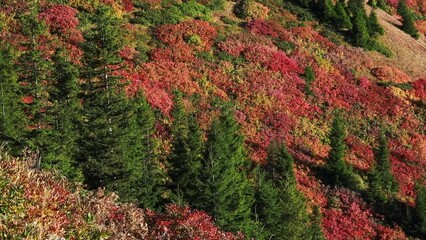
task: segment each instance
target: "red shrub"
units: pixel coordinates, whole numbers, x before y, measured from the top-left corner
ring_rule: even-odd
[[[167,205],[165,214],[157,214],[151,211],[147,211],[147,218],[150,231],[150,238],[155,239],[174,239],[197,240],[205,239],[214,240],[232,240],[245,239],[242,234],[235,235],[231,233],[222,231],[213,223],[213,219],[203,211],[192,210],[187,207],[180,207],[176,205]]]
[[[173,46],[181,44],[187,44],[188,38],[194,36],[198,36],[201,40],[200,46],[195,46],[196,49],[201,50],[206,50],[210,49],[213,44],[213,39],[217,36],[217,32],[215,28],[208,22],[200,20],[191,20],[193,21],[188,21],[177,24],[171,25],[165,25],[161,26],[156,30],[155,34],[158,39],[162,42],[169,45]]]
[[[415,96],[423,100],[426,100],[426,79],[420,79],[418,80],[411,83],[411,84],[413,87],[413,89]]]
[[[39,18],[45,21],[52,31],[55,32],[63,33],[70,29],[75,29],[79,25],[79,21],[76,16],[78,12],[77,10],[71,7],[64,5],[53,5],[53,6],[45,10],[39,14]]]

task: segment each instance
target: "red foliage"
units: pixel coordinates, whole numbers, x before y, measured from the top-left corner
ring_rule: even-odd
[[[236,35],[233,35],[229,37],[224,41],[219,43],[219,48],[229,54],[236,57],[240,55],[247,47],[258,44],[261,45],[269,46],[270,47],[274,47],[274,46],[273,42],[269,39],[265,37],[248,34],[240,34]]]
[[[323,225],[325,232],[326,239],[340,240],[353,239],[374,239],[376,233],[374,227],[372,210],[371,211],[356,193],[344,188],[339,188],[330,192],[331,200],[335,208],[327,209],[323,212]]]
[[[133,11],[134,9],[133,0],[122,0],[122,4],[124,11],[129,12]]]
[[[413,87],[413,89],[415,96],[423,100],[426,100],[426,79],[420,79],[418,80],[411,83],[411,84]]]
[[[45,10],[39,14],[39,18],[45,21],[52,31],[55,32],[63,33],[70,29],[75,29],[79,25],[79,21],[76,16],[78,12],[77,10],[69,6],[65,5],[53,5],[53,6]]]
[[[171,25],[164,25],[157,28],[155,34],[158,39],[162,42],[172,46],[189,44],[186,41],[193,36],[197,36],[202,40],[199,46],[193,47],[198,50],[206,50],[210,49],[213,44],[213,39],[217,36],[217,32],[215,28],[208,22],[200,20],[191,20],[193,21],[188,21],[177,24]]]
[[[193,52],[193,51],[189,45],[185,44],[178,44],[176,45],[171,47],[161,48],[154,49],[151,53],[151,59],[155,61],[163,61],[182,62],[190,62],[194,60],[195,58]]]
[[[374,162],[374,153],[372,148],[370,145],[362,143],[359,139],[352,135],[349,135],[345,140],[346,143],[349,148],[348,160],[352,165],[361,170],[367,170],[371,168]]]
[[[212,218],[203,211],[192,210],[187,207],[180,207],[176,205],[167,205],[165,214],[157,214],[148,210],[147,215],[148,224],[150,231],[150,238],[155,239],[174,239],[197,240],[207,239],[212,240],[232,240],[245,239],[242,234],[235,235],[231,233],[221,231],[218,227],[214,225]]]
[[[259,19],[256,19],[251,21],[247,24],[247,28],[251,33],[256,34],[270,36],[276,38],[280,38],[284,40],[289,39],[290,39],[291,35],[291,33],[285,29],[276,22],[272,21],[267,21]]]

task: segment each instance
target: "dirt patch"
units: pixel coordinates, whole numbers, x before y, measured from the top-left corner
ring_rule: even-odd
[[[426,39],[423,35],[417,40],[413,38],[398,28],[402,23],[395,17],[379,9],[376,10],[379,21],[385,30],[385,35],[380,38],[383,43],[393,51],[393,55],[390,59],[376,52],[368,52],[377,65],[387,65],[398,68],[406,73],[414,80],[421,78],[426,77]],[[371,7],[367,6],[367,12],[371,11]]]

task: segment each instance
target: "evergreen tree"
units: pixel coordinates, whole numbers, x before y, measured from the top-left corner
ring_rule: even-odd
[[[353,20],[353,32],[354,42],[356,46],[363,47],[368,47],[368,44],[370,39],[368,30],[367,19],[365,14],[365,10],[360,9],[356,9],[355,16]]]
[[[389,197],[393,196],[398,190],[398,186],[396,181],[391,173],[391,166],[389,156],[388,141],[383,130],[380,135],[379,142],[379,146],[375,150],[375,159],[376,163],[373,168],[371,179],[371,183],[370,190],[374,197],[379,198],[382,202],[386,201]]]
[[[323,21],[330,22],[330,23],[334,21],[337,17],[336,13],[334,10],[333,4],[331,0],[321,0],[317,1],[317,7],[319,10],[320,16]]]
[[[352,170],[351,166],[346,163],[345,160],[346,151],[347,147],[344,140],[345,140],[346,134],[343,120],[342,120],[340,112],[336,110],[334,117],[331,128],[330,137],[330,146],[331,148],[329,152],[327,165],[327,169],[330,171],[332,179],[332,183],[336,185],[344,185],[349,184],[352,176]]]
[[[388,11],[388,7],[385,0],[377,0],[377,7],[378,7],[383,10],[386,11]]]
[[[297,190],[295,177],[293,167],[293,158],[287,151],[285,146],[272,142],[269,149],[267,163],[264,171],[262,171],[259,178],[256,207],[260,221],[264,224],[265,234],[266,239],[311,239],[310,232],[306,230],[309,228],[309,216],[307,212],[305,199],[302,193]]]
[[[426,237],[426,187],[424,186],[419,185],[416,187],[416,191],[415,212],[415,221],[417,229],[419,235],[423,237]]]
[[[414,25],[414,19],[413,14],[406,4],[405,0],[400,0],[398,4],[397,11],[397,12],[403,19],[403,23],[402,30],[407,33],[414,38],[417,39],[419,38],[419,34],[418,31]]]
[[[109,190],[118,190],[118,183],[129,177],[129,173],[126,167],[128,159],[125,153],[126,149],[125,143],[129,133],[129,122],[130,104],[124,92],[124,87],[120,78],[112,73],[111,66],[121,62],[118,52],[123,47],[120,22],[115,16],[113,10],[102,4],[91,17],[91,27],[84,32],[85,42],[81,45],[84,52],[82,75],[85,81],[83,87],[83,116],[84,120],[81,127],[80,158],[87,184],[93,189],[103,185]]]
[[[45,115],[43,110],[48,106],[48,94],[46,89],[50,71],[51,71],[51,64],[45,58],[40,48],[42,45],[47,43],[41,38],[46,34],[47,30],[46,24],[38,19],[38,8],[37,4],[28,14],[22,15],[20,19],[22,28],[21,31],[26,38],[22,45],[25,50],[24,50],[19,59],[19,68],[20,72],[19,81],[22,87],[22,93],[26,99],[24,109],[25,113],[29,116],[28,120],[29,128],[27,139],[29,140],[29,144],[32,149],[40,154],[40,158],[43,159],[43,153],[41,152],[41,145],[46,142],[43,132],[45,129]]]
[[[344,7],[343,3],[339,2],[337,2],[334,9],[335,9],[336,15],[336,20],[338,28],[342,29],[346,29],[348,30],[352,29],[352,24],[350,19]]]
[[[309,95],[313,96],[314,94],[311,88],[312,84],[315,80],[315,74],[312,68],[313,67],[308,66],[305,68],[304,77],[306,83],[305,92],[308,96]]]
[[[309,235],[310,239],[315,240],[325,240],[324,233],[322,229],[322,216],[319,207],[315,206],[314,206],[312,215],[311,216],[309,232]]]
[[[0,44],[0,103],[1,107],[0,118],[0,142],[5,142],[9,144],[13,153],[17,153],[22,145],[25,129],[25,116],[22,111],[21,97],[19,90],[18,77],[15,65],[16,58],[16,54],[12,47],[2,41]]]
[[[241,231],[249,236],[256,231],[253,227],[254,222],[251,219],[251,208],[254,201],[254,193],[253,188],[248,180],[244,170],[247,166],[246,154],[244,148],[244,139],[240,132],[239,126],[234,118],[234,114],[230,107],[225,107],[222,111],[221,116],[214,121],[209,132],[203,167],[203,174],[205,177],[203,180],[203,198],[200,207],[212,215],[216,219],[216,223],[222,228],[227,231]]]
[[[370,36],[374,37],[378,35],[384,35],[384,30],[383,28],[378,21],[378,19],[375,11],[373,10],[370,14],[368,20],[368,27]]]
[[[123,200],[137,203],[141,207],[152,209],[157,209],[162,201],[161,195],[164,191],[164,186],[163,182],[164,176],[164,172],[160,166],[156,152],[157,144],[154,137],[155,129],[155,117],[152,109],[142,92],[138,92],[131,100],[131,105],[128,122],[130,130],[127,139],[125,139],[126,153],[125,159],[129,159],[125,163],[126,167],[127,177],[121,180],[118,192]]]
[[[46,115],[45,119],[48,126],[43,133],[46,140],[41,147],[44,155],[42,166],[48,168],[57,168],[66,176],[77,179],[81,179],[81,173],[75,161],[77,154],[78,125],[81,118],[81,107],[79,95],[80,94],[79,77],[78,68],[65,57],[66,53],[61,50],[57,50],[52,58],[54,64],[54,68],[52,76],[53,80],[49,85],[49,99],[50,104],[46,109]]]
[[[346,11],[349,16],[353,18],[354,17],[355,17],[357,12],[360,11],[364,12],[365,14],[365,16],[367,16],[365,12],[364,4],[364,0],[348,0],[347,7],[347,11]]]
[[[172,151],[169,157],[168,162],[170,166],[168,173],[171,181],[170,188],[174,195],[175,201],[182,204],[182,203],[189,204],[192,206],[196,206],[197,202],[197,196],[199,196],[200,178],[200,173],[204,148],[203,143],[202,134],[199,128],[196,120],[194,116],[187,113],[184,108],[182,100],[182,95],[176,92],[175,105],[173,112],[172,136],[173,140],[172,145]]]

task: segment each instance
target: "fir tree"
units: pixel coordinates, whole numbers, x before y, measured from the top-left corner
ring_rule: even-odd
[[[20,72],[19,81],[23,87],[22,88],[22,93],[27,100],[25,103],[24,110],[29,116],[28,126],[30,130],[27,137],[29,141],[28,143],[33,150],[40,154],[41,159],[44,157],[41,151],[41,145],[47,141],[44,137],[43,131],[45,130],[45,115],[43,110],[48,106],[48,95],[46,87],[46,83],[48,80],[51,69],[51,64],[45,58],[42,51],[40,50],[41,44],[46,44],[41,37],[46,34],[47,30],[45,23],[38,20],[38,9],[35,5],[32,9],[30,13],[21,16],[20,20],[22,28],[21,30],[26,39],[22,44],[25,50],[24,50],[19,59],[19,68]]]
[[[338,28],[348,30],[352,29],[352,24],[350,19],[344,7],[343,3],[339,2],[337,2],[334,9],[335,9],[336,15],[336,20],[338,27]]]
[[[345,160],[346,151],[347,147],[344,140],[345,140],[346,134],[343,120],[342,120],[340,112],[336,110],[334,117],[331,128],[330,137],[330,149],[328,157],[327,167],[331,174],[332,179],[332,183],[336,185],[345,185],[349,183],[352,175],[352,170],[351,166],[346,163]]]
[[[419,34],[418,31],[414,25],[414,19],[413,15],[411,11],[406,4],[405,0],[400,0],[398,4],[397,11],[397,12],[403,19],[403,21],[402,30],[407,33],[414,38],[417,39],[419,38]]]
[[[252,228],[254,223],[251,219],[251,208],[254,201],[254,193],[253,188],[248,180],[244,170],[247,164],[246,154],[244,148],[244,139],[240,132],[240,128],[234,117],[234,113],[229,107],[225,107],[222,111],[221,115],[218,119],[214,120],[208,135],[208,141],[206,145],[205,160],[203,167],[203,174],[205,177],[203,180],[203,196],[201,208],[214,216],[218,225],[227,231],[242,231],[249,236],[257,230]]]
[[[416,191],[415,210],[415,221],[417,230],[419,235],[423,237],[426,237],[426,187],[421,185],[416,186]]]
[[[365,14],[365,10],[361,10],[364,8],[360,9],[356,9],[355,16],[353,20],[353,32],[354,42],[356,46],[363,47],[367,47],[370,39],[368,30],[367,19]]]
[[[383,28],[378,21],[378,19],[375,11],[372,11],[369,16],[368,21],[368,27],[370,36],[374,37],[378,35],[382,35],[384,34],[384,30]]]
[[[318,8],[320,12],[320,16],[323,21],[329,22],[333,22],[337,17],[336,13],[334,10],[333,4],[331,0],[319,0],[317,3],[317,8]]]
[[[170,187],[174,195],[175,201],[182,204],[182,203],[189,204],[192,206],[196,206],[199,193],[200,181],[200,173],[204,148],[203,143],[202,134],[199,128],[196,120],[194,116],[186,112],[183,105],[181,93],[176,93],[175,101],[175,105],[173,112],[172,136],[173,140],[172,145],[172,151],[168,160],[170,167],[169,171],[168,171],[171,182]]]
[[[386,11],[388,11],[388,5],[387,5],[385,0],[377,0],[377,7],[378,7],[383,10]]]
[[[13,153],[18,153],[23,144],[23,141],[25,125],[25,117],[22,111],[21,95],[19,91],[18,76],[15,64],[16,58],[16,54],[12,47],[5,43],[1,42],[0,45],[0,103],[1,107],[0,118],[0,142],[5,142],[9,144]]]
[[[317,206],[314,206],[312,215],[311,216],[309,231],[309,233],[308,235],[310,239],[315,240],[325,240],[324,233],[322,227],[322,216],[320,210],[321,209]]]
[[[142,92],[138,92],[131,100],[131,106],[128,120],[130,129],[129,134],[124,145],[127,146],[125,159],[129,160],[125,162],[126,166],[127,177],[122,179],[118,192],[123,200],[134,202],[142,207],[152,209],[157,209],[162,201],[162,195],[164,191],[164,183],[163,185],[164,174],[157,157],[156,152],[157,144],[154,137],[155,129],[155,117],[152,109]]]
[[[119,183],[126,179],[129,173],[126,168],[128,160],[125,155],[126,147],[124,143],[129,133],[129,122],[130,104],[124,92],[124,87],[120,78],[112,74],[111,66],[121,62],[118,52],[123,47],[120,22],[114,15],[113,9],[102,4],[91,17],[91,27],[84,32],[85,42],[81,45],[84,52],[82,76],[85,81],[83,88],[83,115],[84,121],[81,128],[80,157],[87,183],[92,189],[103,185],[109,190],[117,190]]]
[[[373,168],[371,179],[371,183],[370,190],[374,197],[379,198],[379,200],[383,202],[394,195],[398,190],[398,186],[396,181],[391,173],[391,166],[389,156],[388,142],[384,132],[382,131],[379,138],[379,146],[375,150],[375,159],[376,163]]]
[[[54,65],[53,75],[52,76],[53,80],[49,87],[49,99],[50,105],[46,109],[46,124],[50,126],[43,132],[44,137],[47,141],[43,143],[42,147],[44,155],[42,166],[48,168],[57,168],[65,175],[72,178],[81,179],[81,173],[75,161],[77,154],[78,125],[81,119],[81,107],[79,95],[80,94],[79,77],[79,73],[77,67],[70,62],[65,56],[66,54],[61,50],[57,50],[52,58]]]
[[[261,171],[260,180],[258,184],[258,189],[256,207],[260,221],[264,224],[266,239],[311,239],[311,236],[307,230],[309,226],[309,216],[306,209],[306,203],[303,194],[298,191],[296,187],[296,182],[293,167],[293,158],[287,151],[285,146],[272,142],[269,149],[267,163],[264,172]]]

